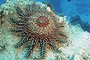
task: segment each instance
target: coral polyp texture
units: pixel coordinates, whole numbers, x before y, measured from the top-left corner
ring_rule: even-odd
[[[64,29],[65,27],[65,22],[63,21],[60,22],[59,19],[55,13],[51,10],[49,9],[51,8],[46,6],[48,5],[40,6],[38,3],[34,2],[30,4],[19,5],[15,6],[15,12],[10,14],[10,18],[9,19],[12,26],[13,27],[9,30],[15,34],[13,35],[20,36],[21,38],[17,44],[16,42],[15,48],[20,48],[18,47],[24,46],[26,48],[27,52],[25,56],[28,57],[33,53],[33,50],[36,45],[37,49],[38,47],[40,51],[40,59],[44,59],[46,55],[46,50],[49,49],[55,52],[59,52],[58,53],[61,51],[57,48],[59,48],[59,45],[64,43],[67,42],[67,36]]]

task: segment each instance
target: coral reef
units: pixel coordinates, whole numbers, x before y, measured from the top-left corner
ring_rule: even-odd
[[[83,31],[83,28],[82,30],[80,26],[81,25],[77,26],[78,24],[79,23],[74,20],[73,24],[71,25],[67,20],[66,22],[66,16],[63,15],[65,14],[62,14],[59,16],[56,15],[55,12],[52,11],[50,7],[45,4],[38,2],[34,2],[27,0],[7,0],[7,2],[0,7],[0,60],[90,60],[90,34],[87,32]],[[73,25],[74,23],[77,24],[77,25]],[[77,20],[80,18],[75,19]],[[67,37],[68,34],[68,39]],[[29,58],[24,58],[27,57]],[[34,6],[34,10],[33,8]]]

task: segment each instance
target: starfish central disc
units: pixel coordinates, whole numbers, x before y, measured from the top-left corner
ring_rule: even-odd
[[[37,24],[40,28],[43,27],[47,27],[48,23],[49,25],[49,19],[48,21],[47,17],[41,16],[37,18]]]
[[[32,18],[35,18],[35,21],[31,21],[33,22],[28,24],[30,24],[29,27],[29,28],[31,32],[30,33],[32,32],[36,37],[37,35],[37,38],[44,38],[42,39],[47,38],[54,33],[55,24],[54,24],[53,20],[52,20],[49,18],[45,16],[37,16],[39,17],[36,16]]]

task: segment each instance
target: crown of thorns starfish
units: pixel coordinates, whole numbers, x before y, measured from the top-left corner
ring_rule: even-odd
[[[13,16],[13,15],[9,18],[13,28],[9,30],[17,35],[17,34],[21,36],[21,38],[19,42],[17,44],[16,42],[15,48],[18,48],[25,44],[25,47],[27,50],[26,58],[27,57],[32,53],[33,49],[33,47],[37,45],[38,44],[39,44],[40,50],[40,58],[43,59],[44,59],[46,51],[46,46],[49,45],[49,46],[52,50],[56,52],[60,52],[58,49],[56,42],[60,43],[60,44],[65,42],[67,40],[65,40],[67,36],[64,34],[62,30],[63,30],[64,26],[65,23],[63,22],[58,22],[59,20],[56,16],[56,14],[51,10],[52,11],[48,11],[48,9],[46,5],[42,7],[39,5],[35,3],[31,3],[33,4],[27,4],[24,6],[19,6],[15,7],[16,11],[15,15],[14,13],[15,16]]]

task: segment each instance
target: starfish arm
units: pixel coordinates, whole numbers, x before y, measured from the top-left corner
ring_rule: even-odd
[[[24,44],[26,44],[24,43],[28,41],[27,37],[28,39],[28,34],[27,34],[23,36],[20,40],[15,46],[15,48],[18,48]]]
[[[24,32],[26,30],[24,29],[19,28],[17,29],[10,29],[10,32]]]
[[[30,5],[27,4],[26,7],[25,12],[26,10],[26,14],[28,17],[31,16]]]
[[[54,51],[58,53],[58,52],[62,52],[59,50],[57,49],[59,48],[55,46],[55,41],[54,40],[50,40],[49,44]]]
[[[16,9],[18,15],[19,13],[19,16],[25,17],[25,15],[21,9],[21,8],[17,6]]]
[[[28,42],[28,43],[26,47],[25,47],[27,50],[26,56],[24,57],[28,58],[30,55],[32,51],[35,44],[35,40],[33,39],[29,41]]]
[[[46,45],[46,44],[44,40],[40,40],[40,59],[44,59],[46,51],[45,49]]]
[[[22,26],[25,25],[25,21],[23,20],[24,21],[20,20],[15,20],[14,18],[10,18],[10,22],[21,26],[22,24]]]

